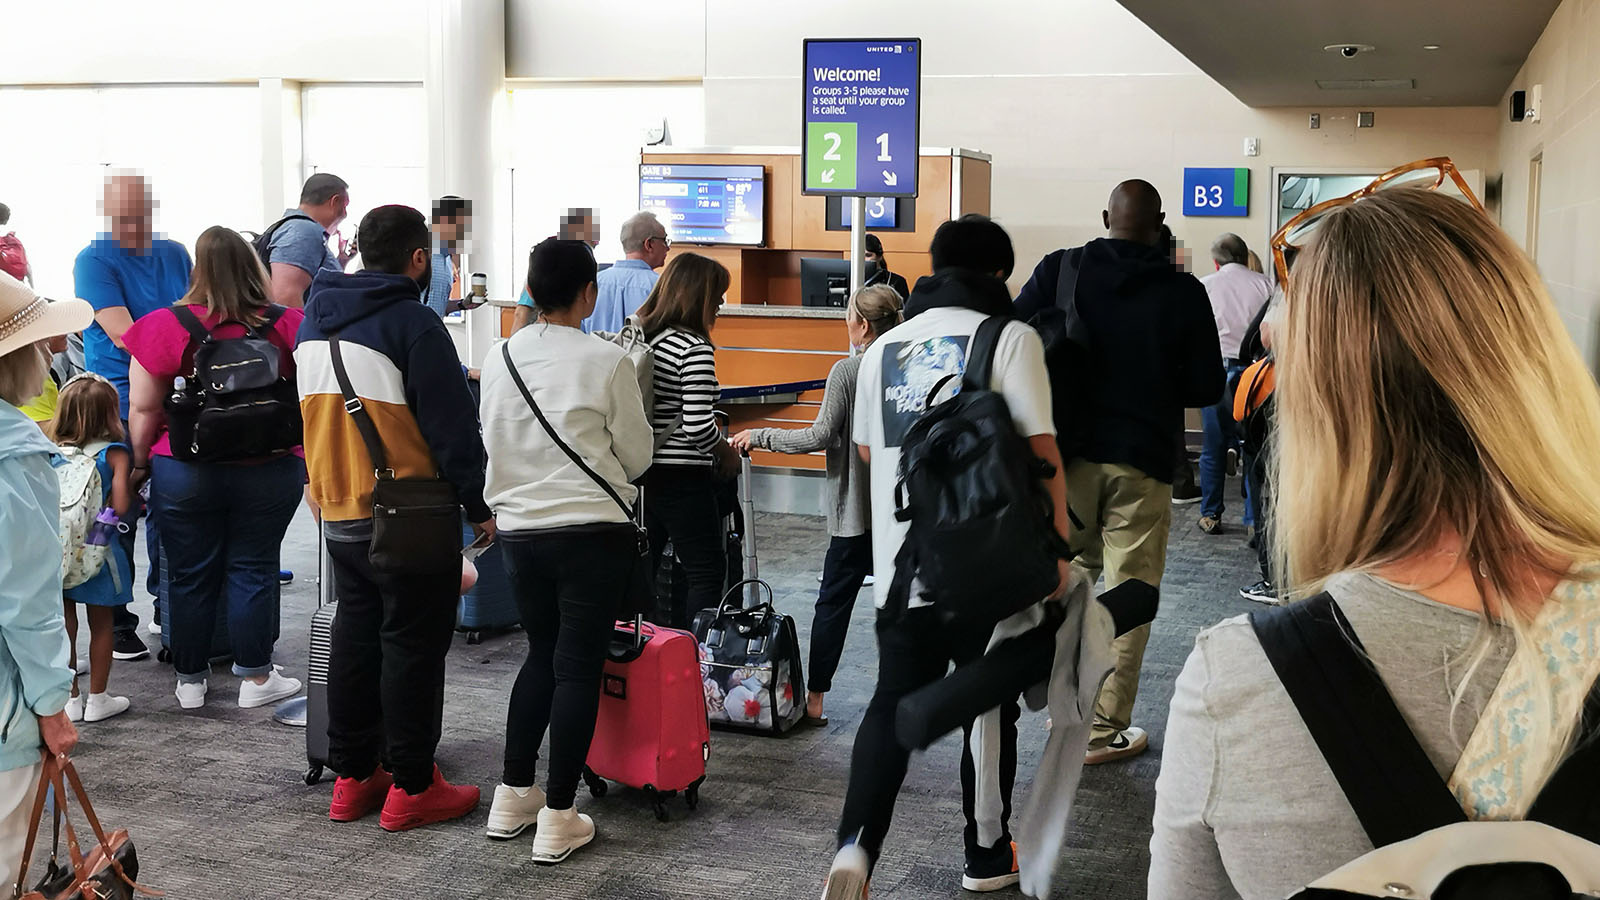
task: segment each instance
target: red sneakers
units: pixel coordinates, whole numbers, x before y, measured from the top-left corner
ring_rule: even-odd
[[[380,826],[390,832],[402,831],[462,817],[474,810],[480,802],[480,790],[477,786],[452,785],[445,781],[437,765],[434,765],[432,784],[419,795],[409,795],[397,785],[390,787],[380,818]]]
[[[382,806],[393,783],[391,774],[379,766],[366,780],[362,781],[347,777],[341,777],[336,780],[328,817],[334,822],[350,822],[359,820]]]

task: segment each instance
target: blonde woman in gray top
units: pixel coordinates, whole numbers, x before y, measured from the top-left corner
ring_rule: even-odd
[[[824,450],[831,503],[827,510],[830,544],[826,557],[812,629],[805,723],[818,727],[827,725],[823,704],[840,660],[857,594],[873,567],[867,464],[860,459],[850,438],[860,355],[853,355],[836,363],[828,376],[822,405],[812,426],[797,429],[761,428],[740,432],[731,439],[734,447],[746,453],[753,448],[795,454]],[[882,284],[861,288],[846,305],[845,325],[852,348],[863,352],[878,336],[900,323],[902,300],[894,288]]]
[[[1275,509],[1268,514],[1286,581],[1300,597],[1329,592],[1430,763],[1470,821],[1519,820],[1577,739],[1584,700],[1600,671],[1600,597],[1593,565],[1600,557],[1600,395],[1533,264],[1484,213],[1440,191],[1401,187],[1375,193],[1325,214],[1288,275],[1285,327],[1277,336]],[[1372,850],[1373,845],[1248,624],[1242,617],[1203,632],[1176,685],[1157,790],[1148,892],[1151,898],[1278,900]],[[1353,702],[1372,702],[1352,685]]]

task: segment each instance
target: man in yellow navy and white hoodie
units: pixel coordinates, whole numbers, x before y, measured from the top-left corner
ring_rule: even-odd
[[[477,807],[479,788],[448,784],[433,761],[441,730],[445,657],[455,625],[460,572],[395,577],[376,572],[369,561],[375,467],[340,388],[327,338],[335,334],[352,388],[375,426],[395,477],[441,477],[452,483],[478,534],[495,531],[492,515],[483,498],[485,457],[475,405],[451,339],[439,317],[419,300],[428,282],[432,240],[427,218],[407,206],[383,206],[370,211],[359,224],[365,269],[354,274],[320,271],[312,283],[295,355],[304,424],[304,445],[312,499],[321,509],[339,606],[333,630],[328,694],[330,766],[338,773],[329,818],[351,822],[381,808],[380,825],[393,832],[460,817]]]

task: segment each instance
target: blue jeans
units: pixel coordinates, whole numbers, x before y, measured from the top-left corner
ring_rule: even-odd
[[[1203,408],[1202,413],[1204,438],[1199,463],[1201,494],[1200,516],[1220,518],[1225,508],[1224,499],[1226,476],[1226,457],[1228,448],[1239,450],[1239,438],[1237,424],[1233,418],[1232,398],[1225,390],[1223,398],[1215,405]],[[1228,364],[1225,368],[1226,383],[1231,383],[1244,369],[1240,366]]]
[[[277,602],[277,584],[281,544],[300,502],[304,468],[300,459],[290,456],[255,465],[193,463],[157,456],[152,458],[152,505],[160,525],[167,572],[168,622],[162,622],[170,638],[173,661],[179,682],[199,683],[209,675],[218,602],[226,602],[234,674],[256,678],[271,673],[274,636],[273,604]]]

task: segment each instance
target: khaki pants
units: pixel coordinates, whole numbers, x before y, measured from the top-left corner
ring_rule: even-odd
[[[30,819],[43,763],[36,762],[28,766],[0,772],[0,883],[7,885],[7,892],[16,879],[19,864],[31,823]]]
[[[1158,587],[1163,576],[1171,515],[1172,486],[1151,477],[1133,466],[1075,460],[1067,466],[1066,477],[1069,506],[1084,526],[1071,536],[1076,563],[1087,570],[1092,583],[1104,572],[1107,590],[1129,579],[1137,579]],[[1146,624],[1120,637],[1113,644],[1117,667],[1102,688],[1096,706],[1090,748],[1104,746],[1119,732],[1129,727],[1137,693],[1142,661],[1151,628]]]

